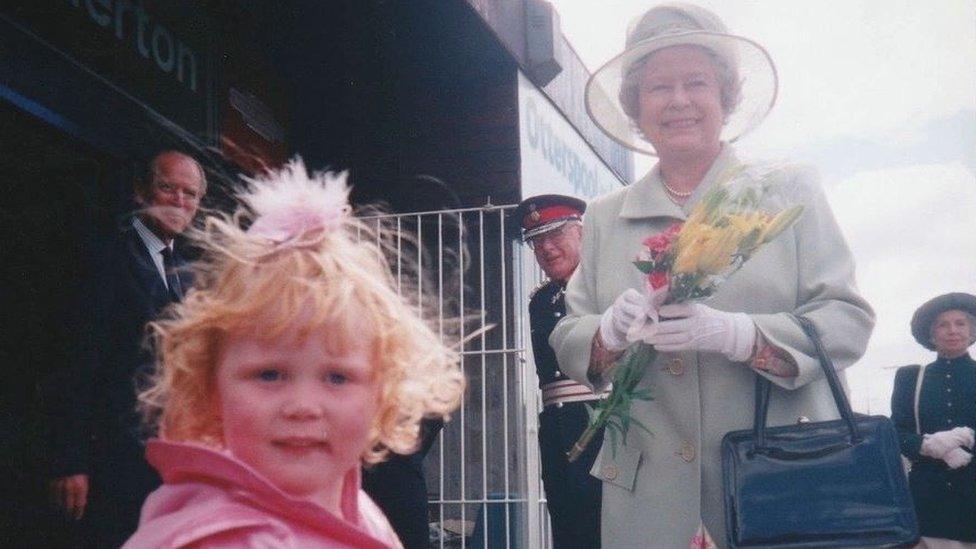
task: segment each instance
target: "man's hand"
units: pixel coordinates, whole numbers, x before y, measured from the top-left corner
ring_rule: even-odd
[[[83,517],[86,508],[89,488],[89,477],[85,474],[77,474],[69,476],[57,478],[49,481],[48,485],[49,497],[52,506],[62,509],[67,516],[75,520],[79,520]]]

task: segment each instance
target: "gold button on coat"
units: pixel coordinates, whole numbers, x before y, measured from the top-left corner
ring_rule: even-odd
[[[683,360],[679,357],[673,357],[669,362],[667,368],[668,372],[673,375],[678,376],[682,375],[684,371],[684,365]]]
[[[616,466],[612,465],[608,465],[603,467],[603,475],[605,479],[610,480],[615,480],[618,475],[618,470]]]
[[[696,453],[694,445],[688,441],[683,441],[681,445],[681,449],[678,455],[686,462],[690,462],[694,460]]]

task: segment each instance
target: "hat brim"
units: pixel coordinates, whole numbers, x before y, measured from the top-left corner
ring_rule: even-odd
[[[935,347],[931,341],[931,327],[933,323],[941,313],[951,310],[960,310],[976,316],[976,296],[965,293],[958,292],[954,293],[944,294],[927,301],[915,311],[911,320],[911,332],[916,341],[928,350],[936,351]]]
[[[647,141],[620,104],[619,93],[627,70],[633,63],[654,52],[669,47],[681,45],[693,45],[708,48],[726,59],[737,71],[741,83],[740,102],[729,116],[721,135],[723,141],[734,142],[758,126],[774,106],[778,93],[778,74],[770,55],[761,45],[747,38],[730,34],[706,31],[689,31],[651,38],[637,43],[606,63],[591,76],[585,87],[585,104],[588,115],[608,136],[625,147],[640,153],[657,156],[654,146]]]
[[[571,221],[580,221],[579,217],[572,216],[551,221],[545,224],[523,232],[522,237],[523,242],[527,242],[533,238],[560,228]]]

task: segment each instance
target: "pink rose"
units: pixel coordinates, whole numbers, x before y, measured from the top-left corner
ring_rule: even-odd
[[[643,241],[643,245],[656,257],[669,249],[673,241],[680,232],[683,224],[679,222],[671,225],[663,232],[649,237]]]
[[[656,255],[667,250],[670,245],[671,240],[666,233],[662,233],[649,237],[643,241],[643,245],[653,253]]]
[[[676,222],[671,225],[666,230],[664,234],[668,235],[669,239],[672,239],[678,235],[683,227],[683,222]]]
[[[665,286],[669,284],[667,272],[661,271],[653,271],[648,274],[648,281],[652,290],[656,290]]]

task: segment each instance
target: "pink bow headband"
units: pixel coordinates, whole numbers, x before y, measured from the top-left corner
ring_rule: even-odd
[[[346,182],[348,172],[315,172],[310,176],[300,157],[295,157],[281,169],[259,178],[246,178],[250,186],[249,191],[240,197],[255,214],[255,220],[246,232],[250,235],[266,238],[278,244],[296,240],[306,233],[317,231],[330,232],[340,227],[352,209],[347,202],[350,189]]]

